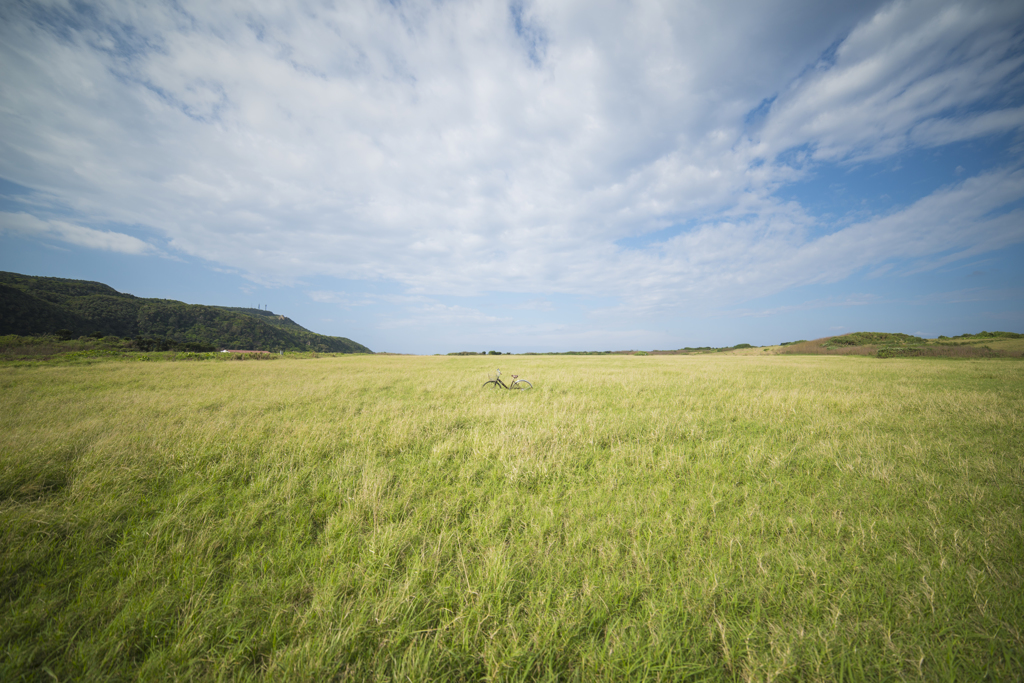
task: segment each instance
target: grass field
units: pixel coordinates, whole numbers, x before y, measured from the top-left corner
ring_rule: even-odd
[[[546,357],[352,357],[231,363],[103,362],[0,367],[0,680],[158,679],[379,680],[1020,680],[1024,663],[1024,366],[1020,360],[880,359],[844,356],[751,355]],[[531,392],[486,392],[479,387],[495,364],[534,381]]]

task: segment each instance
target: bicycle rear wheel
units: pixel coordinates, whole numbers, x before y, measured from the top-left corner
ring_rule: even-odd
[[[532,389],[532,385],[529,381],[523,380],[519,380],[511,387],[512,389],[527,390]]]

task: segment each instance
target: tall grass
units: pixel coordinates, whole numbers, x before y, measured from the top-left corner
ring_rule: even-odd
[[[876,356],[881,345],[870,344],[832,348],[826,346],[827,338],[798,342],[786,345],[777,352],[786,355],[824,355],[847,356]]]
[[[1024,366],[1018,362],[709,356],[504,357],[501,368],[534,381],[532,392],[489,392],[479,389],[494,358],[353,357],[258,363],[175,364],[121,363],[0,368],[0,631],[2,680],[156,678],[497,680],[766,679],[1013,679],[1024,669],[1024,454]]]

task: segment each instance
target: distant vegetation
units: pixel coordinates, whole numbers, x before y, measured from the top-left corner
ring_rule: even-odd
[[[453,356],[464,356],[487,355],[502,355],[502,352],[492,350],[483,352],[468,351],[452,352],[446,355]]]
[[[931,340],[903,333],[859,332],[809,341],[804,339],[782,343],[775,347],[762,347],[765,353],[828,355],[862,355],[882,358],[905,357],[937,357],[970,358],[1021,357],[1024,353],[1024,335],[1011,332],[983,332],[976,334],[965,334],[954,337],[941,336]],[[630,355],[636,356],[710,354],[761,348],[745,343],[724,347],[686,347],[674,350],[578,351],[536,353],[528,352],[519,355],[532,356],[548,355],[557,356]],[[458,352],[447,355],[478,355],[474,352]]]
[[[171,360],[175,361],[214,360],[271,360],[280,357],[274,353],[259,351],[220,353],[215,346],[189,342],[180,342],[148,338],[124,339],[114,336],[97,336],[91,335],[74,339],[64,339],[56,335],[37,335],[31,336],[5,335],[0,337],[0,361],[12,363],[46,363],[89,362],[114,359],[146,361]],[[288,352],[291,357],[317,356],[316,352]]]
[[[858,332],[840,336],[828,338],[825,342],[824,346],[831,349],[858,346],[873,345],[904,346],[910,344],[923,344],[926,340],[920,337],[899,333]]]
[[[0,335],[56,335],[64,339],[88,336],[115,336],[122,339],[136,339],[140,348],[146,346],[153,350],[177,350],[188,344],[203,347],[274,351],[307,351],[345,353],[372,353],[368,348],[349,339],[312,333],[286,317],[262,310],[186,304],[175,300],[141,298],[121,293],[102,283],[49,277],[35,277],[0,271]]]
[[[1000,331],[992,332],[982,331],[981,333],[975,334],[965,334],[956,336],[951,338],[941,335],[937,339],[941,341],[946,340],[965,340],[970,341],[975,340],[998,339],[1002,338],[1019,339],[1024,338],[1024,334],[1009,332],[1004,332]]]
[[[649,352],[650,355],[684,355],[706,353],[712,353],[725,352],[734,350],[754,348],[751,344],[743,343],[728,347],[685,347],[681,349],[673,350],[654,350]]]
[[[527,353],[523,355],[567,355],[571,356],[576,355],[612,355],[616,354],[623,355],[632,354],[636,352],[632,350],[628,351],[575,351],[559,352]]]
[[[946,357],[957,358],[1020,357],[1024,352],[1024,335],[1010,332],[983,332],[979,334],[966,334],[951,338],[941,336],[936,340],[929,340],[916,336],[899,333],[856,332],[850,334],[807,341],[785,343],[779,353],[787,354],[840,355],[864,355],[882,358],[907,357]]]
[[[537,353],[529,352],[521,355],[556,355],[579,356],[604,355],[685,355],[695,353],[703,353],[722,352],[740,349],[755,348],[751,345],[744,343],[728,347],[687,347],[675,350],[656,350],[648,351],[640,350],[598,351],[577,351]]]

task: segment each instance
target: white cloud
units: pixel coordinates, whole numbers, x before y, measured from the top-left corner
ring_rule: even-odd
[[[935,293],[921,297],[916,303],[936,303],[949,304],[997,301],[1004,300],[1013,300],[1020,301],[1024,295],[1024,288],[991,289],[987,288],[973,288],[961,290]]]
[[[407,327],[418,327],[425,324],[434,325],[481,325],[492,326],[497,324],[509,322],[510,318],[490,315],[472,308],[456,305],[449,305],[433,302],[417,307],[407,309],[407,315],[401,318],[390,318],[380,323],[380,328],[389,329]]]
[[[613,272],[630,272],[633,276],[620,285],[625,304],[613,310],[618,314],[645,314],[673,307],[699,308],[770,295],[795,287],[837,282],[867,268],[901,274],[931,270],[951,262],[1024,242],[1024,209],[1004,210],[1024,194],[1024,171],[1001,170],[979,176],[940,190],[893,214],[858,222],[817,237],[810,229],[814,223],[794,205],[764,207],[747,219],[705,224],[641,251],[608,256],[606,260],[615,264]],[[611,286],[596,269],[589,275],[599,287]]]
[[[26,213],[16,213],[0,212],[0,231],[27,236],[47,238],[93,249],[137,255],[158,253],[157,249],[148,243],[129,235],[111,231],[93,229],[62,221],[53,220],[45,221]]]
[[[911,0],[892,3],[855,29],[836,49],[833,62],[823,61],[783,92],[773,104],[760,135],[759,153],[771,157],[796,146],[810,145],[817,160],[866,159],[884,157],[914,145],[931,146],[993,133],[1011,131],[1024,126],[1021,107],[1003,107],[981,114],[969,110],[1000,92],[1019,92],[1024,84],[1019,32],[1022,19],[1021,5],[1008,2],[940,3],[929,0]]]
[[[910,134],[910,140],[915,145],[931,147],[977,138],[992,134],[998,134],[1024,127],[1024,107],[1017,107],[988,112],[981,114],[928,120],[913,128]]]
[[[319,303],[331,303],[347,305],[350,304],[350,297],[344,292],[321,291],[310,291],[306,293],[311,299]]]
[[[723,311],[719,315],[724,315],[740,317],[765,317],[795,312],[828,308],[859,306],[865,306],[880,302],[878,296],[869,294],[853,294],[841,299],[819,299],[804,302],[800,304],[781,306],[763,310],[744,309]],[[833,327],[829,329],[844,329],[841,327]]]
[[[580,293],[627,297],[632,312],[734,299],[837,278],[911,257],[924,268],[1022,240],[1019,214],[988,215],[1024,195],[1019,173],[990,171],[894,213],[843,226],[823,225],[802,206],[773,199],[773,191],[809,172],[806,164],[781,162],[784,151],[802,148],[817,162],[877,158],[914,145],[926,147],[1020,128],[1020,77],[1022,12],[1014,3],[900,2],[651,3],[526,2],[517,17],[504,2],[303,3],[95,2],[85,8],[56,0],[35,6],[9,4],[0,15],[0,176],[35,190],[88,223],[142,225],[167,239],[168,247],[268,282],[294,283],[311,276],[398,281],[414,296],[489,292]],[[43,220],[33,233],[89,246],[142,254],[153,247],[129,236]],[[495,322],[493,315],[419,301],[423,308],[404,320]],[[683,224],[694,227],[645,249],[622,249],[616,241]],[[313,301],[358,305],[345,292],[315,291]],[[834,57],[804,69],[835,43]]]
[[[514,306],[515,309],[520,310],[547,311],[554,311],[555,307],[551,301],[537,298],[539,299],[533,299]]]

